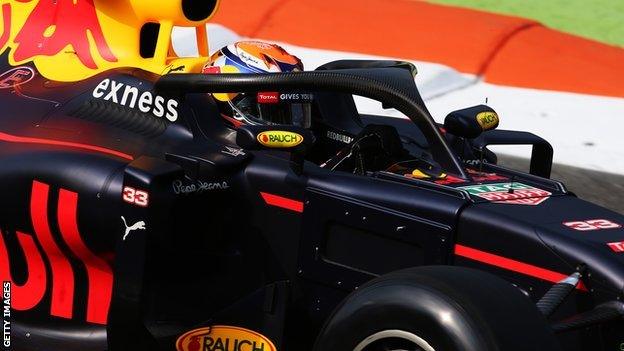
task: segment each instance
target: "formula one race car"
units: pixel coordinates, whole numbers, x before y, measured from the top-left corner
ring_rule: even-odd
[[[624,345],[624,216],[576,198],[562,183],[549,179],[553,150],[547,142],[531,133],[497,130],[498,114],[483,104],[450,113],[442,126],[434,123],[414,83],[415,68],[410,63],[382,61],[337,61],[310,72],[263,74],[198,74],[209,50],[203,26],[216,6],[216,1],[162,1],[160,9],[151,1],[84,1],[11,2],[3,8],[11,39],[3,36],[0,74],[0,190],[4,200],[0,213],[0,277],[3,282],[3,347],[12,350],[94,350],[263,351],[288,350],[344,351],[433,350],[620,350]],[[212,94],[231,92],[313,94],[312,125],[308,129],[290,125],[242,125],[235,129],[224,124]],[[531,174],[496,166],[496,155],[486,147],[497,144],[532,144]],[[172,25],[196,26],[200,58],[175,58],[169,46]],[[409,120],[359,114],[353,95],[374,99],[405,114]]]

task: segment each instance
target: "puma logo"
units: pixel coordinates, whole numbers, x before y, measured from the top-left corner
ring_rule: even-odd
[[[137,230],[146,230],[146,224],[144,221],[140,221],[136,223],[129,227],[124,216],[120,216],[125,226],[126,227],[124,236],[123,236],[122,240],[125,241],[130,232]]]

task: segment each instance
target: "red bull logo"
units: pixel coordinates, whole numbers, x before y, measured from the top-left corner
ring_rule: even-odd
[[[36,56],[54,56],[67,49],[77,57],[84,66],[91,69],[97,69],[98,65],[95,61],[91,48],[94,47],[101,58],[109,62],[116,62],[117,60],[105,38],[92,0],[59,0],[55,1],[38,1],[23,23],[20,29],[16,30],[13,15],[20,4],[2,4],[2,13],[4,26],[0,44],[4,47],[12,36],[12,57],[15,62],[25,62],[33,60]],[[19,3],[29,3],[33,0],[20,0]],[[94,46],[90,41],[91,36]]]
[[[30,199],[30,212],[34,233],[28,233],[15,230],[12,234],[0,229],[0,281],[11,282],[13,293],[11,305],[15,311],[29,311],[39,306],[44,300],[47,293],[50,297],[49,306],[45,307],[52,316],[74,320],[76,303],[85,304],[87,322],[105,325],[112,296],[113,274],[109,263],[91,251],[86,245],[78,227],[78,193],[63,189],[53,189],[50,185],[37,181],[33,181]],[[78,260],[81,267],[85,267],[87,280],[76,274],[76,264],[62,252],[52,232],[57,228],[64,243]],[[26,281],[14,280],[14,272],[11,267],[23,255],[25,264],[25,268],[28,273]],[[49,215],[48,209],[55,204],[49,202],[53,191],[57,191],[56,222]],[[13,235],[19,243],[19,249],[15,251],[10,250],[5,239]],[[77,286],[88,285],[78,288],[87,290],[86,298],[81,298],[76,294]]]
[[[85,79],[105,70],[121,67],[135,67],[158,74],[167,73],[167,67],[183,67],[182,73],[193,71],[205,63],[206,57],[180,59],[171,53],[171,33],[174,26],[191,26],[203,29],[205,24],[215,11],[218,1],[207,2],[202,0],[17,0],[0,0],[0,49],[2,53],[9,51],[8,60],[11,65],[18,66],[32,61],[39,74],[48,79],[67,82]],[[152,56],[141,55],[141,30],[147,22],[159,22],[160,28],[157,39],[156,50]],[[208,55],[207,35],[200,35],[198,41],[203,57]],[[190,2],[202,5],[187,6]]]
[[[10,36],[11,28],[11,4],[3,4],[2,7],[2,17],[3,29],[2,34],[0,37],[0,47],[4,47],[6,44]]]

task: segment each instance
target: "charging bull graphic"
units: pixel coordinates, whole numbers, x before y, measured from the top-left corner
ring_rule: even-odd
[[[204,25],[214,12],[217,6],[217,0],[197,0],[193,1],[169,0],[150,1],[146,0],[18,0],[0,1],[1,7],[2,33],[0,37],[0,46],[2,54],[9,50],[9,63],[14,66],[22,65],[29,62],[33,62],[42,75],[49,79],[61,81],[74,81],[81,80],[105,70],[117,67],[139,67],[160,74],[174,57],[171,57],[171,32],[174,26],[192,26],[198,28],[198,40],[206,38]],[[143,25],[158,19],[159,30],[157,38],[143,38],[141,34]],[[145,57],[140,53],[141,40],[158,40],[155,54]],[[200,27],[205,33],[199,35]]]
[[[88,35],[92,36],[94,45],[101,57],[107,61],[112,62],[118,61],[105,39],[93,5],[93,0],[82,0],[75,3],[71,0],[61,0],[57,2],[43,0],[38,2],[27,18],[20,30],[15,34],[13,58],[16,62],[22,62],[38,56],[53,56],[59,53],[69,45],[73,48],[75,55],[83,65],[91,69],[97,69],[98,67],[91,52],[91,45]],[[5,33],[10,32],[10,28],[12,11],[11,4],[3,4],[3,17]],[[56,21],[59,18],[72,20]]]

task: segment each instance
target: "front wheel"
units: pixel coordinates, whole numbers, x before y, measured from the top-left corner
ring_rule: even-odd
[[[560,347],[550,327],[533,302],[516,288],[500,278],[477,270],[447,266],[431,266],[406,269],[380,277],[366,284],[346,298],[329,319],[317,339],[314,351],[526,351],[557,351]]]
[[[408,351],[435,351],[435,350],[428,341],[413,333],[397,329],[391,330],[384,330],[373,334],[363,340],[355,347],[354,351],[369,351],[373,350],[394,351],[403,350]]]

